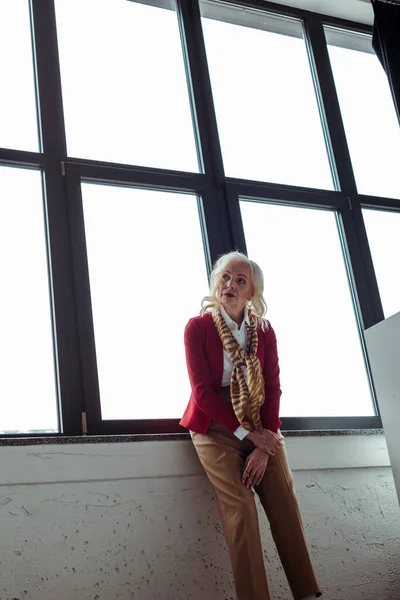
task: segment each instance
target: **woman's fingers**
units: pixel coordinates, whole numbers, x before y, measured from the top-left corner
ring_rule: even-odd
[[[248,488],[256,486],[262,479],[265,472],[265,468],[255,465],[257,466],[251,467],[245,469],[242,479],[242,483]]]
[[[258,473],[257,471],[253,471],[248,479],[246,483],[246,487],[250,488],[254,486],[256,481],[258,477]]]
[[[281,434],[276,433],[269,430],[263,430],[262,436],[266,438],[264,439],[269,439],[275,441],[279,441],[277,442],[281,443]]]
[[[244,474],[243,472],[242,482],[247,488],[251,488],[254,484],[255,480],[257,480],[259,473],[259,468],[255,465],[250,457],[246,461],[245,467]]]
[[[244,466],[244,470],[242,478],[242,483],[248,488],[255,487],[260,484],[265,474],[269,459],[268,453],[259,449],[255,449],[247,458]]]
[[[274,456],[279,449],[281,445],[281,440],[278,435],[271,431],[267,430],[264,430],[260,433],[255,432],[251,439],[254,443],[254,444],[265,452],[270,456]]]
[[[275,451],[273,447],[269,444],[266,443],[262,445],[261,449],[266,453],[271,456],[273,456],[275,455]]]
[[[242,483],[246,485],[246,481],[248,477],[249,477],[252,470],[252,467],[248,459],[245,464],[245,469],[242,478]]]
[[[281,439],[274,433],[267,430],[263,430],[262,439],[263,443],[261,447],[266,452],[271,455],[271,452],[277,452],[282,444]]]
[[[253,486],[254,474],[251,474],[246,480],[244,483],[245,487],[247,488],[251,488]]]
[[[265,472],[265,471],[261,473],[260,474],[260,475],[256,483],[255,484],[256,486],[260,484],[264,476]]]
[[[279,450],[283,442],[281,440],[278,435],[268,430],[264,430],[261,434],[255,433],[251,440],[255,445],[257,447],[264,451],[264,452],[270,456],[274,456]]]
[[[262,448],[267,454],[271,456],[275,456],[276,452],[279,450],[279,446],[272,445],[269,443],[265,443]]]
[[[280,439],[278,438],[276,438],[272,440],[272,444],[274,448],[279,449],[282,443]]]
[[[264,476],[265,472],[265,468],[259,468],[253,472],[247,482],[246,487],[250,487],[248,488],[254,487],[260,484]]]

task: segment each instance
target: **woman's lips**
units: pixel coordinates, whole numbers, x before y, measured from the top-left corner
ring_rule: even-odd
[[[230,293],[225,293],[224,295],[228,297],[234,297],[234,295]]]

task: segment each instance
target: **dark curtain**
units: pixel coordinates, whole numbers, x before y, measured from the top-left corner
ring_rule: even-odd
[[[387,75],[400,124],[400,0],[372,0],[375,17],[373,39],[373,47]]]

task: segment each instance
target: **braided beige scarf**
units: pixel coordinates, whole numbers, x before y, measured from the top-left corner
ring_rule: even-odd
[[[262,428],[260,417],[260,408],[265,399],[264,382],[260,362],[257,356],[258,339],[256,318],[249,313],[250,326],[246,322],[247,334],[247,348],[245,352],[232,334],[220,310],[212,313],[214,323],[224,348],[233,364],[233,369],[230,382],[231,401],[238,421],[248,431],[258,430]],[[242,368],[243,365],[247,368],[248,384],[246,380]]]

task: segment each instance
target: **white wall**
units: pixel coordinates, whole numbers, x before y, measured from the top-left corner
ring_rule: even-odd
[[[234,597],[228,560],[211,488],[202,471],[190,442],[165,442],[0,447],[0,559],[1,563],[0,600],[129,600],[133,598],[143,600],[227,600]],[[400,516],[383,436],[350,436],[334,438],[287,438],[286,442],[295,477],[297,492],[313,557],[327,600],[392,600],[400,597]],[[260,512],[266,558],[273,600],[287,600],[291,597],[268,531],[265,517]],[[362,465],[372,461],[375,466],[368,468]],[[309,463],[313,470],[302,470]]]
[[[400,393],[400,372],[399,368],[400,346],[400,311],[390,317],[368,329],[364,333],[368,356],[375,390],[387,442],[398,498],[400,502]]]

